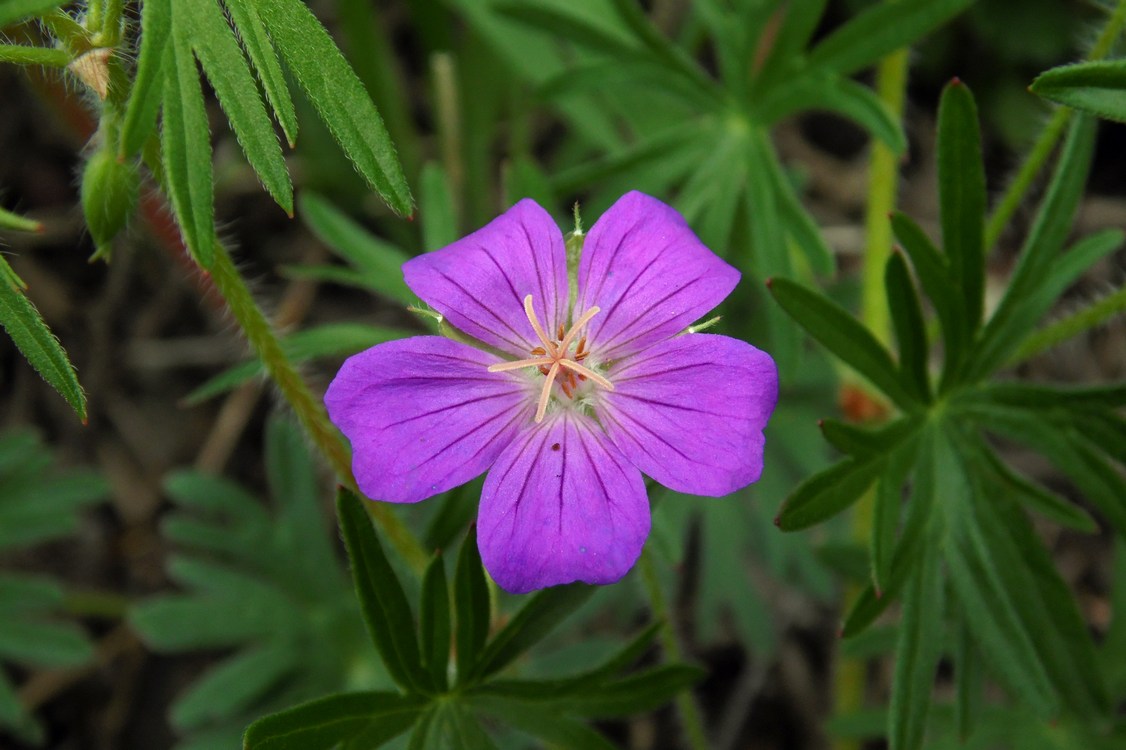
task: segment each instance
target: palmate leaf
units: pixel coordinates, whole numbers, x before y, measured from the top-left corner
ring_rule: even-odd
[[[85,393],[78,381],[76,371],[59,342],[51,332],[35,307],[23,292],[19,278],[4,259],[0,257],[0,322],[28,362],[67,402],[84,423],[87,417],[87,409]]]
[[[298,126],[295,109],[276,53],[270,41],[265,27],[255,4],[241,0],[222,0],[238,33],[244,49],[271,106],[275,118],[281,127],[291,148],[296,144]]]
[[[108,492],[108,485],[100,476],[87,472],[61,471],[54,467],[49,451],[32,432],[15,432],[0,436],[0,550],[11,550],[66,536],[78,528],[78,510],[103,498]],[[48,577],[0,572],[0,655],[0,660],[28,667],[76,667],[93,658],[93,648],[81,629],[60,616],[65,594],[61,586]],[[30,743],[42,743],[44,732],[38,722],[25,711],[4,669],[0,669],[0,731],[9,732]]]
[[[163,533],[182,550],[169,560],[169,575],[183,590],[145,600],[132,608],[129,619],[144,641],[157,651],[171,653],[220,648],[236,650],[212,668],[173,704],[172,717],[187,746],[207,746],[208,737],[240,734],[252,717],[340,689],[358,674],[356,656],[363,653],[363,632],[321,508],[321,484],[298,428],[278,417],[268,424],[266,439],[266,468],[274,503],[270,509],[237,484],[198,472],[178,472],[167,479],[166,488],[178,509],[164,520]],[[361,668],[372,688],[386,681],[375,669]]]
[[[192,19],[191,44],[249,163],[275,201],[292,217],[293,213],[293,197],[292,186],[282,155],[281,149],[256,84],[230,25],[217,0],[178,0],[188,8]]]
[[[403,587],[387,559],[361,499],[344,487],[338,491],[337,508],[363,614],[373,643],[402,693],[335,694],[258,720],[248,729],[243,743],[249,748],[316,748],[334,746],[355,750],[375,747],[410,729],[409,748],[485,748],[495,746],[481,721],[493,717],[565,747],[605,747],[605,739],[578,720],[587,716],[615,716],[654,709],[703,676],[701,670],[683,665],[664,665],[626,676],[622,675],[650,646],[659,626],[656,622],[598,667],[577,675],[528,680],[498,676],[590,597],[595,587],[576,584],[545,590],[531,598],[490,641],[489,592],[472,530],[463,542],[451,593],[440,554],[433,559],[424,576],[417,627]],[[446,683],[451,637],[457,649],[457,683],[451,691]],[[453,593],[457,625],[451,634],[449,601]],[[230,587],[220,581],[215,590],[223,592]],[[542,727],[530,718],[546,716]],[[206,586],[206,577],[200,575],[195,584]]]
[[[348,64],[324,27],[301,0],[260,0],[257,9],[276,50],[334,137],[358,172],[395,212],[403,216],[411,214],[412,198],[392,143],[379,114],[356,74]]]

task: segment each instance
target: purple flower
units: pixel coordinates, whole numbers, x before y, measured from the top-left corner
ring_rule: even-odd
[[[515,594],[572,581],[605,584],[621,579],[637,561],[651,524],[643,473],[677,492],[723,496],[756,481],[762,472],[763,430],[777,400],[777,373],[771,357],[747,343],[725,336],[685,332],[687,327],[722,301],[735,287],[740,273],[704,247],[675,209],[635,191],[616,202],[586,234],[571,293],[564,237],[547,212],[527,198],[483,228],[441,250],[410,260],[403,268],[407,285],[477,346],[434,335],[384,343],[347,359],[324,398],[332,420],[352,442],[354,473],[361,490],[375,500],[406,503],[419,501],[464,483],[487,471],[478,516],[478,542],[485,567],[501,587]]]

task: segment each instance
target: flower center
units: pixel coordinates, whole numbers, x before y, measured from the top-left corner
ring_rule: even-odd
[[[539,397],[535,419],[538,424],[543,420],[554,382],[558,381],[565,395],[573,400],[579,381],[591,380],[611,392],[615,388],[607,378],[580,364],[588,355],[585,336],[578,340],[574,355],[570,355],[569,349],[583,327],[601,310],[597,307],[591,307],[579,317],[568,331],[564,332],[560,324],[557,339],[550,339],[537,318],[532,305],[532,294],[524,297],[524,308],[527,316],[542,345],[531,349],[531,358],[491,365],[487,368],[489,372],[501,372],[535,366],[546,377]]]

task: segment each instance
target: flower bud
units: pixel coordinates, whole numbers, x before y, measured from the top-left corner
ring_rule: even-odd
[[[134,161],[119,162],[111,149],[101,148],[90,159],[85,166],[81,186],[81,199],[86,221],[97,250],[94,257],[108,257],[110,243],[125,226],[136,209],[139,191],[139,175]]]

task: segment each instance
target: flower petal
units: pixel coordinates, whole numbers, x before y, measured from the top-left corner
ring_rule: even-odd
[[[372,499],[394,502],[416,502],[461,484],[484,472],[518,433],[518,425],[530,422],[534,396],[529,396],[527,381],[508,373],[489,373],[486,367],[499,361],[497,357],[449,339],[427,336],[383,343],[347,359],[329,388],[324,399],[331,419],[352,442],[353,470],[360,489]]]
[[[478,340],[519,357],[527,356],[529,351],[540,344],[524,310],[524,298],[531,293],[536,314],[551,334],[565,321],[568,310],[568,290],[565,249],[562,234],[550,215],[534,201],[525,198],[484,227],[444,248],[415,258],[403,265],[405,282],[421,298],[446,317],[452,325]]]
[[[576,581],[597,584],[613,583],[623,577],[636,562],[650,529],[650,511],[642,476],[587,418],[567,413],[527,430],[502,452],[485,481],[478,518],[478,542],[485,567],[501,587],[514,594]]]
[[[672,490],[699,495],[723,496],[758,480],[763,469],[764,428],[776,404],[778,392],[777,370],[771,356],[742,341],[720,335],[688,334],[662,342],[634,356],[624,359],[607,373],[616,390],[601,393],[596,413],[611,439],[638,469]]]
[[[702,244],[678,212],[658,200],[636,191],[622,197],[599,218],[586,237],[578,273],[578,300],[575,306],[576,313],[597,305],[602,310],[591,322],[588,336],[602,361],[633,353],[681,331],[718,304],[733,290],[741,274]]]

